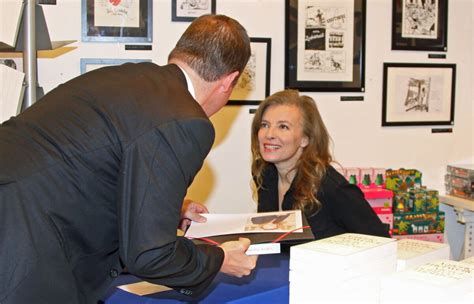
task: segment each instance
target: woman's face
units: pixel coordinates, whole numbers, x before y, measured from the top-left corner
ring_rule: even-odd
[[[267,108],[263,114],[262,119],[258,133],[259,149],[261,155],[264,160],[268,162],[273,163],[278,167],[292,169],[302,153],[302,149],[308,145],[308,138],[303,135],[302,122],[302,116],[299,109],[295,106],[289,105],[272,105]]]

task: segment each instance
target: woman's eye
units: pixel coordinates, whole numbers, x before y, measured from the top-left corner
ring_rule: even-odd
[[[288,130],[290,128],[286,125],[281,125],[279,126],[281,130],[282,129]]]

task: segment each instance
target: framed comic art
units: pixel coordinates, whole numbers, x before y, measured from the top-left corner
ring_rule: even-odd
[[[250,38],[251,44],[251,56],[243,72],[234,88],[229,100],[228,105],[257,105],[264,99],[269,96],[270,90],[271,53],[271,38]]]
[[[448,5],[448,0],[393,0],[392,17],[392,50],[407,50],[430,51],[447,51],[447,27]]]
[[[88,58],[81,58],[80,61],[80,73],[83,74],[102,67],[115,65],[119,65],[130,62],[134,63],[143,62],[153,62],[149,59],[110,59]]]
[[[152,42],[152,0],[82,0],[82,41],[89,42]]]
[[[447,52],[448,30],[448,0],[393,0],[392,17],[392,50],[432,51]]]
[[[455,90],[456,64],[422,64],[400,63],[384,63],[383,84],[382,126],[434,125],[454,125],[454,120]]]
[[[324,91],[328,92],[345,91],[364,92],[365,46],[366,0],[286,0],[285,9],[285,87],[306,91]]]
[[[172,21],[186,21],[190,22],[202,15],[207,14],[216,14],[216,0],[172,0]]]

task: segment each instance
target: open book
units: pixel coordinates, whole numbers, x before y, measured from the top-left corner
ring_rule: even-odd
[[[246,254],[256,254],[279,253],[280,249],[279,244],[284,243],[296,244],[314,240],[314,236],[306,220],[299,209],[291,211],[237,214],[203,214],[207,219],[207,223],[201,223],[193,222],[185,233],[185,237],[192,239],[197,244],[211,243],[217,245],[227,241],[237,240],[241,237],[247,238],[251,240],[252,244]]]

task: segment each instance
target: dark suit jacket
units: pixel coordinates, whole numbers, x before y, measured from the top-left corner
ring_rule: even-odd
[[[348,232],[365,234],[386,237],[390,237],[387,226],[383,224],[365,199],[362,192],[357,186],[349,184],[345,178],[340,174],[333,167],[329,166],[324,177],[317,196],[322,205],[321,209],[315,214],[306,216],[316,240]],[[277,171],[274,165],[269,165],[264,173],[263,185],[258,192],[258,212],[278,211],[279,207],[278,200],[278,176]],[[291,185],[284,197],[282,207],[283,210],[292,210],[294,201],[294,185]]]
[[[175,65],[160,67],[151,63],[141,63],[102,68],[80,76],[56,88],[23,113],[0,126],[0,303],[96,303],[113,279],[126,267],[132,273],[148,281],[173,287],[185,294],[193,295],[203,290],[212,280],[222,264],[223,252],[220,248],[204,245],[197,247],[189,240],[176,236],[182,202],[188,188],[214,142],[214,129],[204,112],[188,92],[184,73]]]

